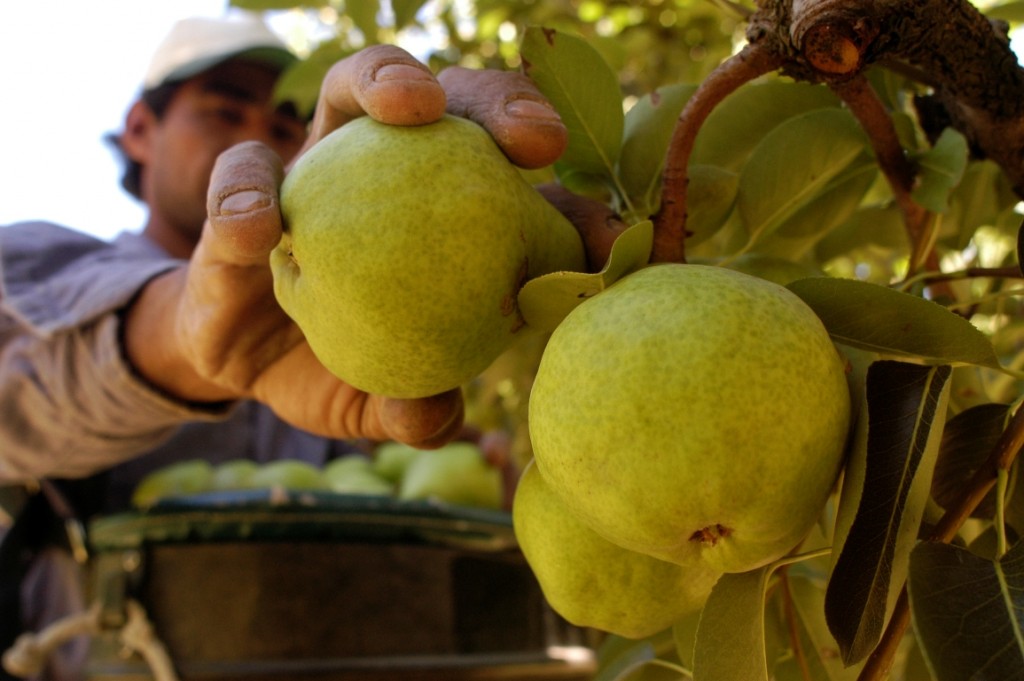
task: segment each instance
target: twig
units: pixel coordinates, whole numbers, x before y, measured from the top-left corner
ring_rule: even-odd
[[[830,87],[849,108],[869,137],[878,163],[892,190],[895,199],[903,214],[908,234],[916,248],[924,236],[927,211],[914,201],[911,195],[916,175],[916,169],[906,156],[891,116],[863,74],[840,82],[831,82]]]
[[[788,579],[788,569],[779,570],[782,589],[783,608],[785,613],[788,635],[803,678],[807,681],[813,681],[808,662],[799,634],[798,616],[793,603],[793,598]]]
[[[900,285],[903,290],[914,284],[920,283],[926,286],[939,282],[956,281],[973,278],[1024,278],[1024,274],[1018,265],[1012,265],[1001,267],[969,267],[959,271],[943,272],[923,272],[912,278],[906,280]]]

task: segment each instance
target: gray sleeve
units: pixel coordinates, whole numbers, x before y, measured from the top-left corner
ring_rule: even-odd
[[[177,261],[139,253],[125,253],[111,245],[74,232],[39,223],[0,228],[0,402],[0,482],[56,475],[71,477],[84,476],[146,452],[168,438],[183,422],[223,419],[231,405],[207,408],[182,403],[162,394],[138,377],[124,356],[120,340],[121,311],[151,278],[181,264]]]

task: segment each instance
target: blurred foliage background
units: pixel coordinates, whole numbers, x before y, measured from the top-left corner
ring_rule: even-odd
[[[453,64],[479,68],[516,69],[520,66],[518,46],[525,26],[537,25],[577,34],[588,41],[619,75],[626,103],[667,83],[700,81],[742,41],[743,19],[753,8],[722,0],[232,0],[231,6],[279,15],[288,12],[288,40],[308,60],[282,84],[289,96],[311,107],[323,72],[335,61],[367,45],[382,43],[403,45],[436,71]]]
[[[311,106],[322,74],[333,62],[367,45],[384,43],[403,45],[436,70],[452,64],[482,68],[515,69],[520,65],[518,46],[525,26],[538,25],[578,34],[598,50],[619,76],[627,105],[638,97],[669,83],[697,83],[744,41],[744,19],[756,9],[752,0],[229,0],[229,5],[277,16],[288,15],[288,38],[294,48],[308,60],[284,85],[292,96]],[[990,18],[1024,23],[1024,0],[973,0]]]

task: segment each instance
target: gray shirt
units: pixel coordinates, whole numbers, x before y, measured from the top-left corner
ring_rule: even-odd
[[[44,477],[78,478],[110,468],[109,511],[123,505],[140,475],[176,460],[201,457],[215,462],[235,458],[257,459],[296,458],[320,464],[332,457],[355,450],[352,443],[329,441],[285,424],[261,404],[246,402],[211,406],[187,404],[161,393],[137,375],[124,356],[120,339],[122,311],[150,279],[181,264],[141,235],[126,232],[110,243],[51,223],[31,222],[0,227],[0,484]]]

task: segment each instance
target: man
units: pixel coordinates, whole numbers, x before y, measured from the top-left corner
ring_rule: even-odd
[[[325,78],[315,116],[308,128],[291,106],[273,101],[273,87],[282,69],[295,57],[256,19],[240,17],[226,20],[187,20],[177,25],[155,53],[139,100],[129,110],[118,144],[129,163],[124,185],[146,204],[149,216],[141,234],[126,233],[110,244],[46,223],[25,223],[0,229],[0,414],[0,484],[43,479],[88,479],[89,483],[63,484],[64,498],[80,516],[123,508],[141,474],[177,459],[204,456],[211,460],[293,458],[319,463],[351,450],[351,439],[398,440],[429,449],[456,437],[463,423],[460,391],[417,400],[390,399],[360,392],[331,375],[315,359],[302,335],[275,303],[267,257],[282,233],[277,191],[287,163],[332,130],[363,114],[394,125],[424,125],[449,112],[470,117],[488,129],[513,161],[528,168],[552,163],[564,148],[567,132],[556,114],[526,78],[518,74],[448,69],[438,79],[406,52],[391,46],[372,47],[338,63]],[[32,630],[81,605],[74,565],[66,555],[37,546],[32,563],[11,558],[10,541],[3,548],[31,591],[21,595],[22,621]],[[581,222],[603,223],[607,215],[595,206],[577,214],[566,195],[551,195]],[[50,678],[74,678],[83,653],[79,647],[53,669]],[[611,231],[601,229],[595,241],[607,253]]]

